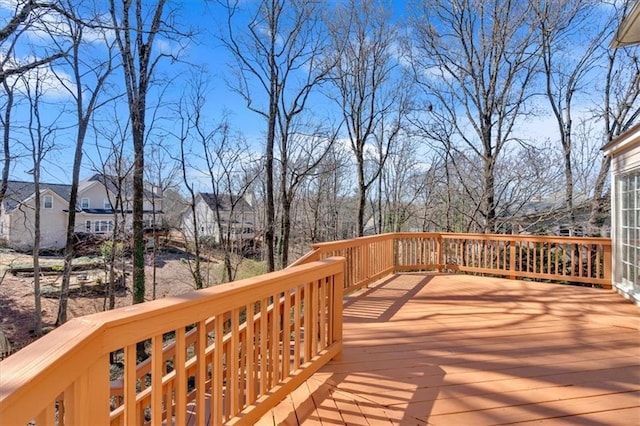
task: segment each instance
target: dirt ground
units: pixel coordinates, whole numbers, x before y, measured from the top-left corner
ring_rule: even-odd
[[[9,267],[19,265],[33,265],[31,256],[12,252],[0,252],[0,329],[8,339],[14,352],[36,339],[32,336],[34,305],[33,278],[15,276],[4,271]],[[178,295],[194,290],[193,283],[185,253],[161,253],[157,258],[156,283],[156,298]],[[68,302],[68,317],[72,318],[103,311],[107,303],[101,291],[74,291]],[[58,297],[54,294],[50,297],[42,297],[42,314],[44,327],[49,330],[54,326],[58,307]],[[116,307],[131,305],[131,273],[126,276],[126,288],[116,294]],[[214,283],[219,261],[213,260],[204,264],[204,276]],[[152,300],[152,269],[149,265],[147,269],[146,292],[146,300]],[[96,270],[86,272],[88,282],[94,282],[98,276],[104,277],[104,271]],[[60,275],[46,278],[45,284],[54,289],[61,281]],[[62,258],[45,258],[40,261],[43,265],[62,264]]]

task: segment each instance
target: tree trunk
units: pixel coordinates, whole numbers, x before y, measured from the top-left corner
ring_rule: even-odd
[[[41,233],[41,206],[39,182],[39,163],[34,169],[35,193],[35,213],[33,257],[34,287],[35,308],[34,309],[34,334],[37,338],[42,335],[42,316],[40,278],[40,270],[39,257]]]
[[[6,94],[6,102],[3,120],[4,121],[3,138],[3,149],[4,155],[2,171],[2,175],[0,181],[0,207],[2,205],[7,188],[11,158],[10,151],[10,142],[11,114],[14,98],[13,93],[13,89],[8,86],[8,85],[5,79],[2,83]]]
[[[267,264],[267,272],[271,272],[275,270],[275,240],[274,236],[275,220],[274,185],[273,172],[274,154],[275,132],[277,108],[277,98],[273,92],[271,96],[268,121],[268,131],[267,133],[265,167],[266,171],[266,222],[265,237]],[[273,75],[272,86],[272,90],[275,91],[275,77]]]

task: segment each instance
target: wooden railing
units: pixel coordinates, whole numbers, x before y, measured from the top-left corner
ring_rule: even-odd
[[[562,237],[505,235],[438,233],[398,233],[394,235],[396,251],[395,268],[396,272],[436,269],[443,271],[455,271],[502,276],[514,279],[529,279],[598,285],[604,288],[611,288],[611,240],[607,238]]]
[[[342,345],[342,302],[344,282],[344,260],[333,258],[270,274],[173,297],[71,320],[0,364],[0,424],[121,424],[163,423],[186,424],[190,415],[195,416],[195,424],[204,424],[206,418],[212,424],[251,424],[332,358],[340,356]]]
[[[420,233],[390,233],[380,235],[327,243],[314,244],[311,251],[293,264],[297,265],[331,256],[341,256],[347,259],[347,267],[344,292],[349,293],[389,273],[428,270],[485,274],[505,277],[598,285],[604,288],[611,288],[611,239],[604,238],[529,236],[492,234]]]
[[[339,241],[313,244],[311,251],[290,266],[294,267],[309,262],[336,256],[344,257],[346,261],[345,282],[345,294],[350,293],[384,276],[394,272],[394,233],[388,233],[379,235]]]
[[[313,250],[285,270],[200,291],[72,320],[0,363],[0,424],[121,424],[162,423],[186,424],[189,416],[194,416],[195,424],[233,424],[251,424],[329,360],[340,356],[342,345],[342,296],[394,272],[432,270],[485,274],[515,278],[584,283],[611,287],[611,244],[610,239],[437,233],[391,233],[375,236],[313,245]]]

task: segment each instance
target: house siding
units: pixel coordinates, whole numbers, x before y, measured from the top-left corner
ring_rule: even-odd
[[[51,209],[41,208],[41,232],[40,245],[41,249],[52,249],[57,250],[63,248],[65,244],[66,236],[67,213],[62,210],[67,205],[66,201],[50,191],[44,191],[41,196],[41,202],[43,202],[44,195],[51,195],[53,198],[53,205]],[[35,200],[32,196],[31,198],[9,213],[8,230],[8,242],[11,247],[21,250],[29,250],[33,248],[35,240]]]
[[[35,215],[34,202],[34,186],[33,182],[9,181],[10,197],[6,197],[0,205],[0,243],[19,250],[29,250],[33,248]],[[115,195],[104,186],[104,180],[96,175],[89,179],[81,182],[78,189],[78,205],[70,207],[76,209],[76,223],[74,231],[107,234],[111,232],[111,224],[120,219],[122,227],[122,215],[120,211],[115,218],[109,201],[115,204]],[[41,215],[41,249],[61,249],[65,246],[69,207],[68,200],[70,185],[45,183],[40,185],[42,206]],[[120,229],[131,230],[130,203],[125,200],[124,213],[124,226]],[[155,223],[162,223],[162,199],[159,193],[155,205]],[[143,216],[146,225],[152,224],[154,217],[151,201],[146,201],[145,205],[148,209]],[[53,203],[50,209],[44,207],[45,197],[52,197]],[[87,221],[91,221],[91,227],[87,229]],[[89,202],[83,208],[83,199]],[[96,221],[99,225],[96,230]]]
[[[220,210],[220,218],[224,227],[228,226],[233,220],[231,240],[249,240],[255,238],[254,223],[254,211],[248,210],[237,207],[232,216],[230,211],[224,208]],[[216,213],[202,197],[198,196],[196,200],[195,209],[199,238],[208,237],[212,239],[214,243],[219,244],[221,240]],[[194,239],[194,227],[191,209],[187,209],[182,216],[182,228],[187,238]],[[251,232],[244,232],[247,228]]]
[[[640,243],[639,239],[629,238],[628,231],[627,235],[623,235],[622,216],[622,205],[621,196],[622,190],[621,181],[632,174],[640,173],[640,125],[623,135],[617,140],[605,147],[605,153],[611,157],[611,194],[612,216],[612,258],[612,279],[614,288],[621,294],[640,305],[640,283],[637,278],[632,282],[622,278],[624,265],[623,260],[623,238],[625,239],[626,251],[633,250],[638,254]],[[635,225],[636,229],[640,228],[640,218],[635,218]],[[640,233],[637,229],[636,236]],[[635,202],[640,203],[640,199]]]

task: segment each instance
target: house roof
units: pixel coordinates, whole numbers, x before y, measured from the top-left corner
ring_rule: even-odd
[[[96,173],[85,180],[81,183],[101,182],[107,189],[107,190],[114,194],[118,194],[118,182],[122,179],[117,176],[100,173]],[[133,193],[133,184],[132,179],[129,175],[124,177],[122,192],[125,197],[130,198]],[[156,199],[162,198],[162,195],[150,190],[145,181],[144,193],[144,197],[148,199],[152,197]]]
[[[235,204],[235,210],[240,211],[251,211],[252,209],[249,203],[245,199],[244,197],[238,196],[232,196],[228,194],[221,194],[217,197],[212,193],[206,193],[200,192],[199,194],[205,203],[213,210],[215,210],[217,205],[222,211],[227,211],[231,210],[232,204]]]
[[[16,181],[11,180],[7,182],[7,190],[3,202],[6,211],[12,211],[20,204],[32,196],[35,192],[35,186],[34,182]],[[63,184],[39,183],[41,192],[48,190],[53,192],[68,202],[70,195],[71,185]]]
[[[610,47],[615,48],[640,43],[640,2],[636,1],[635,3],[625,18],[624,18],[619,26],[615,36],[610,45]]]
[[[623,151],[640,145],[640,122],[627,130],[605,145],[601,149],[606,157],[617,154]]]

